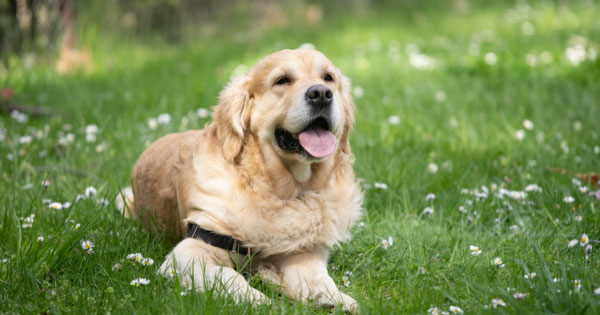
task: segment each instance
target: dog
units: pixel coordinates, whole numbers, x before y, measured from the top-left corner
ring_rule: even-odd
[[[243,264],[266,280],[276,284],[292,299],[330,307],[341,305],[344,311],[356,312],[359,306],[354,299],[339,290],[326,270],[330,247],[351,238],[351,229],[361,217],[363,196],[352,168],[353,161],[348,136],[353,125],[355,108],[351,94],[351,83],[326,56],[312,48],[276,52],[262,59],[245,75],[234,78],[220,94],[219,103],[213,110],[213,121],[201,129],[166,135],[149,146],[134,166],[130,187],[123,190],[119,206],[125,215],[139,219],[145,229],[181,239],[168,255],[158,272],[166,276],[177,275],[186,287],[202,290],[213,289],[230,296],[237,302],[270,303],[269,298],[249,285],[236,268]]]

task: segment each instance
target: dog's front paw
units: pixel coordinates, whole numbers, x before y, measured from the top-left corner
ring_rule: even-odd
[[[322,306],[328,308],[334,308],[340,305],[345,312],[349,312],[353,314],[357,313],[358,309],[358,303],[354,299],[347,295],[341,292],[333,293],[328,293],[323,292],[316,295],[314,299],[316,305]]]

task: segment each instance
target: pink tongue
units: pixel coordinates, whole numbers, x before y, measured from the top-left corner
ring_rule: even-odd
[[[312,156],[316,158],[322,158],[330,155],[334,151],[336,144],[336,140],[335,135],[331,132],[323,129],[319,127],[313,127],[299,134],[299,141],[303,148]]]

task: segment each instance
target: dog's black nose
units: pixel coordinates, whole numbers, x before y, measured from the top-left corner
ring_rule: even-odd
[[[315,107],[322,108],[331,104],[333,99],[333,93],[330,88],[322,84],[318,84],[310,87],[307,91],[305,97],[307,101],[310,105]]]

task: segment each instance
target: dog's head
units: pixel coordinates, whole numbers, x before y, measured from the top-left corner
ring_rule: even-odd
[[[308,164],[325,162],[339,149],[349,154],[348,133],[353,123],[354,104],[351,97],[349,80],[319,51],[307,49],[285,50],[274,53],[262,59],[244,76],[236,78],[221,92],[219,105],[215,109],[214,119],[217,124],[225,158],[234,160],[239,154],[247,136],[252,135],[257,139],[263,153],[267,151],[274,154],[285,162],[294,161]]]

